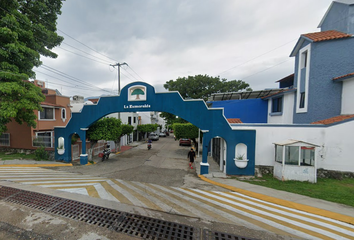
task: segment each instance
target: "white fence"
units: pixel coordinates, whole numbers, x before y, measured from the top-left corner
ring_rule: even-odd
[[[93,149],[93,154],[91,155],[96,156],[100,153],[103,152],[105,144],[106,144],[106,141],[104,140],[99,140]]]

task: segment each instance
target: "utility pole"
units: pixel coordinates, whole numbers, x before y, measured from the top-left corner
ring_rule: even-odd
[[[118,94],[120,97],[120,67],[123,65],[127,65],[127,66],[129,65],[125,62],[121,63],[112,64],[109,66],[116,67],[117,65],[118,69],[117,67],[118,73]],[[118,112],[118,119],[120,119],[120,112]]]

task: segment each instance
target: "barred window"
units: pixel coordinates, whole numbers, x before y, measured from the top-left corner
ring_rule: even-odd
[[[0,146],[10,146],[10,134],[8,133],[2,133],[4,134],[0,135]]]

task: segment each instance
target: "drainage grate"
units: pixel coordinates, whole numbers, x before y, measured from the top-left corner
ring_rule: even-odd
[[[21,190],[13,188],[8,187],[0,186],[0,200],[8,197],[17,193],[21,191]]]
[[[246,238],[248,237],[239,236],[231,234],[219,232],[213,231],[207,230],[209,229],[204,229],[203,232],[203,240],[254,240],[256,239]]]
[[[178,240],[195,240],[201,238],[200,229],[190,226],[161,220],[143,216],[123,212],[76,201],[29,191],[21,190],[9,187],[0,186],[0,200],[4,199],[5,201],[19,204],[45,211],[54,214],[65,217],[108,228],[118,232],[137,237],[148,239],[161,240],[165,239]],[[251,240],[253,239],[226,233],[211,231],[205,228],[203,231],[203,240]]]
[[[5,201],[24,205],[33,208],[41,210],[46,210],[54,206],[60,202],[65,201],[64,199],[34,192],[26,191],[23,190],[18,192],[18,193],[8,197]]]
[[[199,229],[196,229],[193,227],[181,224],[174,223],[142,216],[129,214],[125,214],[118,218],[116,222],[112,227],[115,231],[120,232],[136,237],[140,237],[146,239],[160,239],[189,240],[200,239],[199,233]]]
[[[48,212],[56,214],[62,216],[86,222],[90,224],[94,224],[103,227],[110,227],[116,220],[116,219],[120,217],[122,213],[118,211],[89,204],[71,200],[66,200],[53,208],[48,211]]]

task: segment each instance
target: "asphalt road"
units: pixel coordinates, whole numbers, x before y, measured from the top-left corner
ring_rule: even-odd
[[[153,149],[147,150],[146,144],[142,144],[119,154],[111,154],[110,159],[103,162],[98,158],[96,165],[50,168],[50,170],[61,171],[68,173],[77,173],[77,176],[84,175],[152,184],[156,184],[167,187],[190,188],[209,191],[219,191],[226,192],[227,190],[200,180],[194,169],[189,168],[187,156],[190,147],[179,146],[178,142],[174,140],[173,135],[153,142]],[[111,230],[55,215],[21,205],[0,201],[0,239],[78,239],[82,240],[99,239],[135,239],[127,235],[120,234]],[[96,204],[104,204],[108,207],[126,212],[132,212],[174,222],[178,222],[197,226],[202,229],[206,227],[218,231],[236,234],[254,239],[299,239],[293,236],[282,236],[266,231],[228,223],[196,218],[183,215],[177,215],[155,211],[150,211],[145,208],[139,208],[128,205],[88,197],[83,195],[66,193],[54,190],[26,184],[21,184],[24,188],[38,191],[43,193],[70,199],[74,196],[78,201]],[[17,184],[12,182],[10,184]]]
[[[79,173],[85,175],[110,178],[156,184],[172,187],[197,188],[197,189],[215,191],[225,191],[225,189],[208,183],[199,179],[194,168],[190,170],[187,156],[190,146],[179,146],[178,142],[171,136],[161,139],[157,141],[153,141],[151,150],[148,150],[145,143],[119,154],[111,154],[109,159],[103,162],[97,158],[97,164],[87,166],[59,167],[50,169],[68,172]]]

